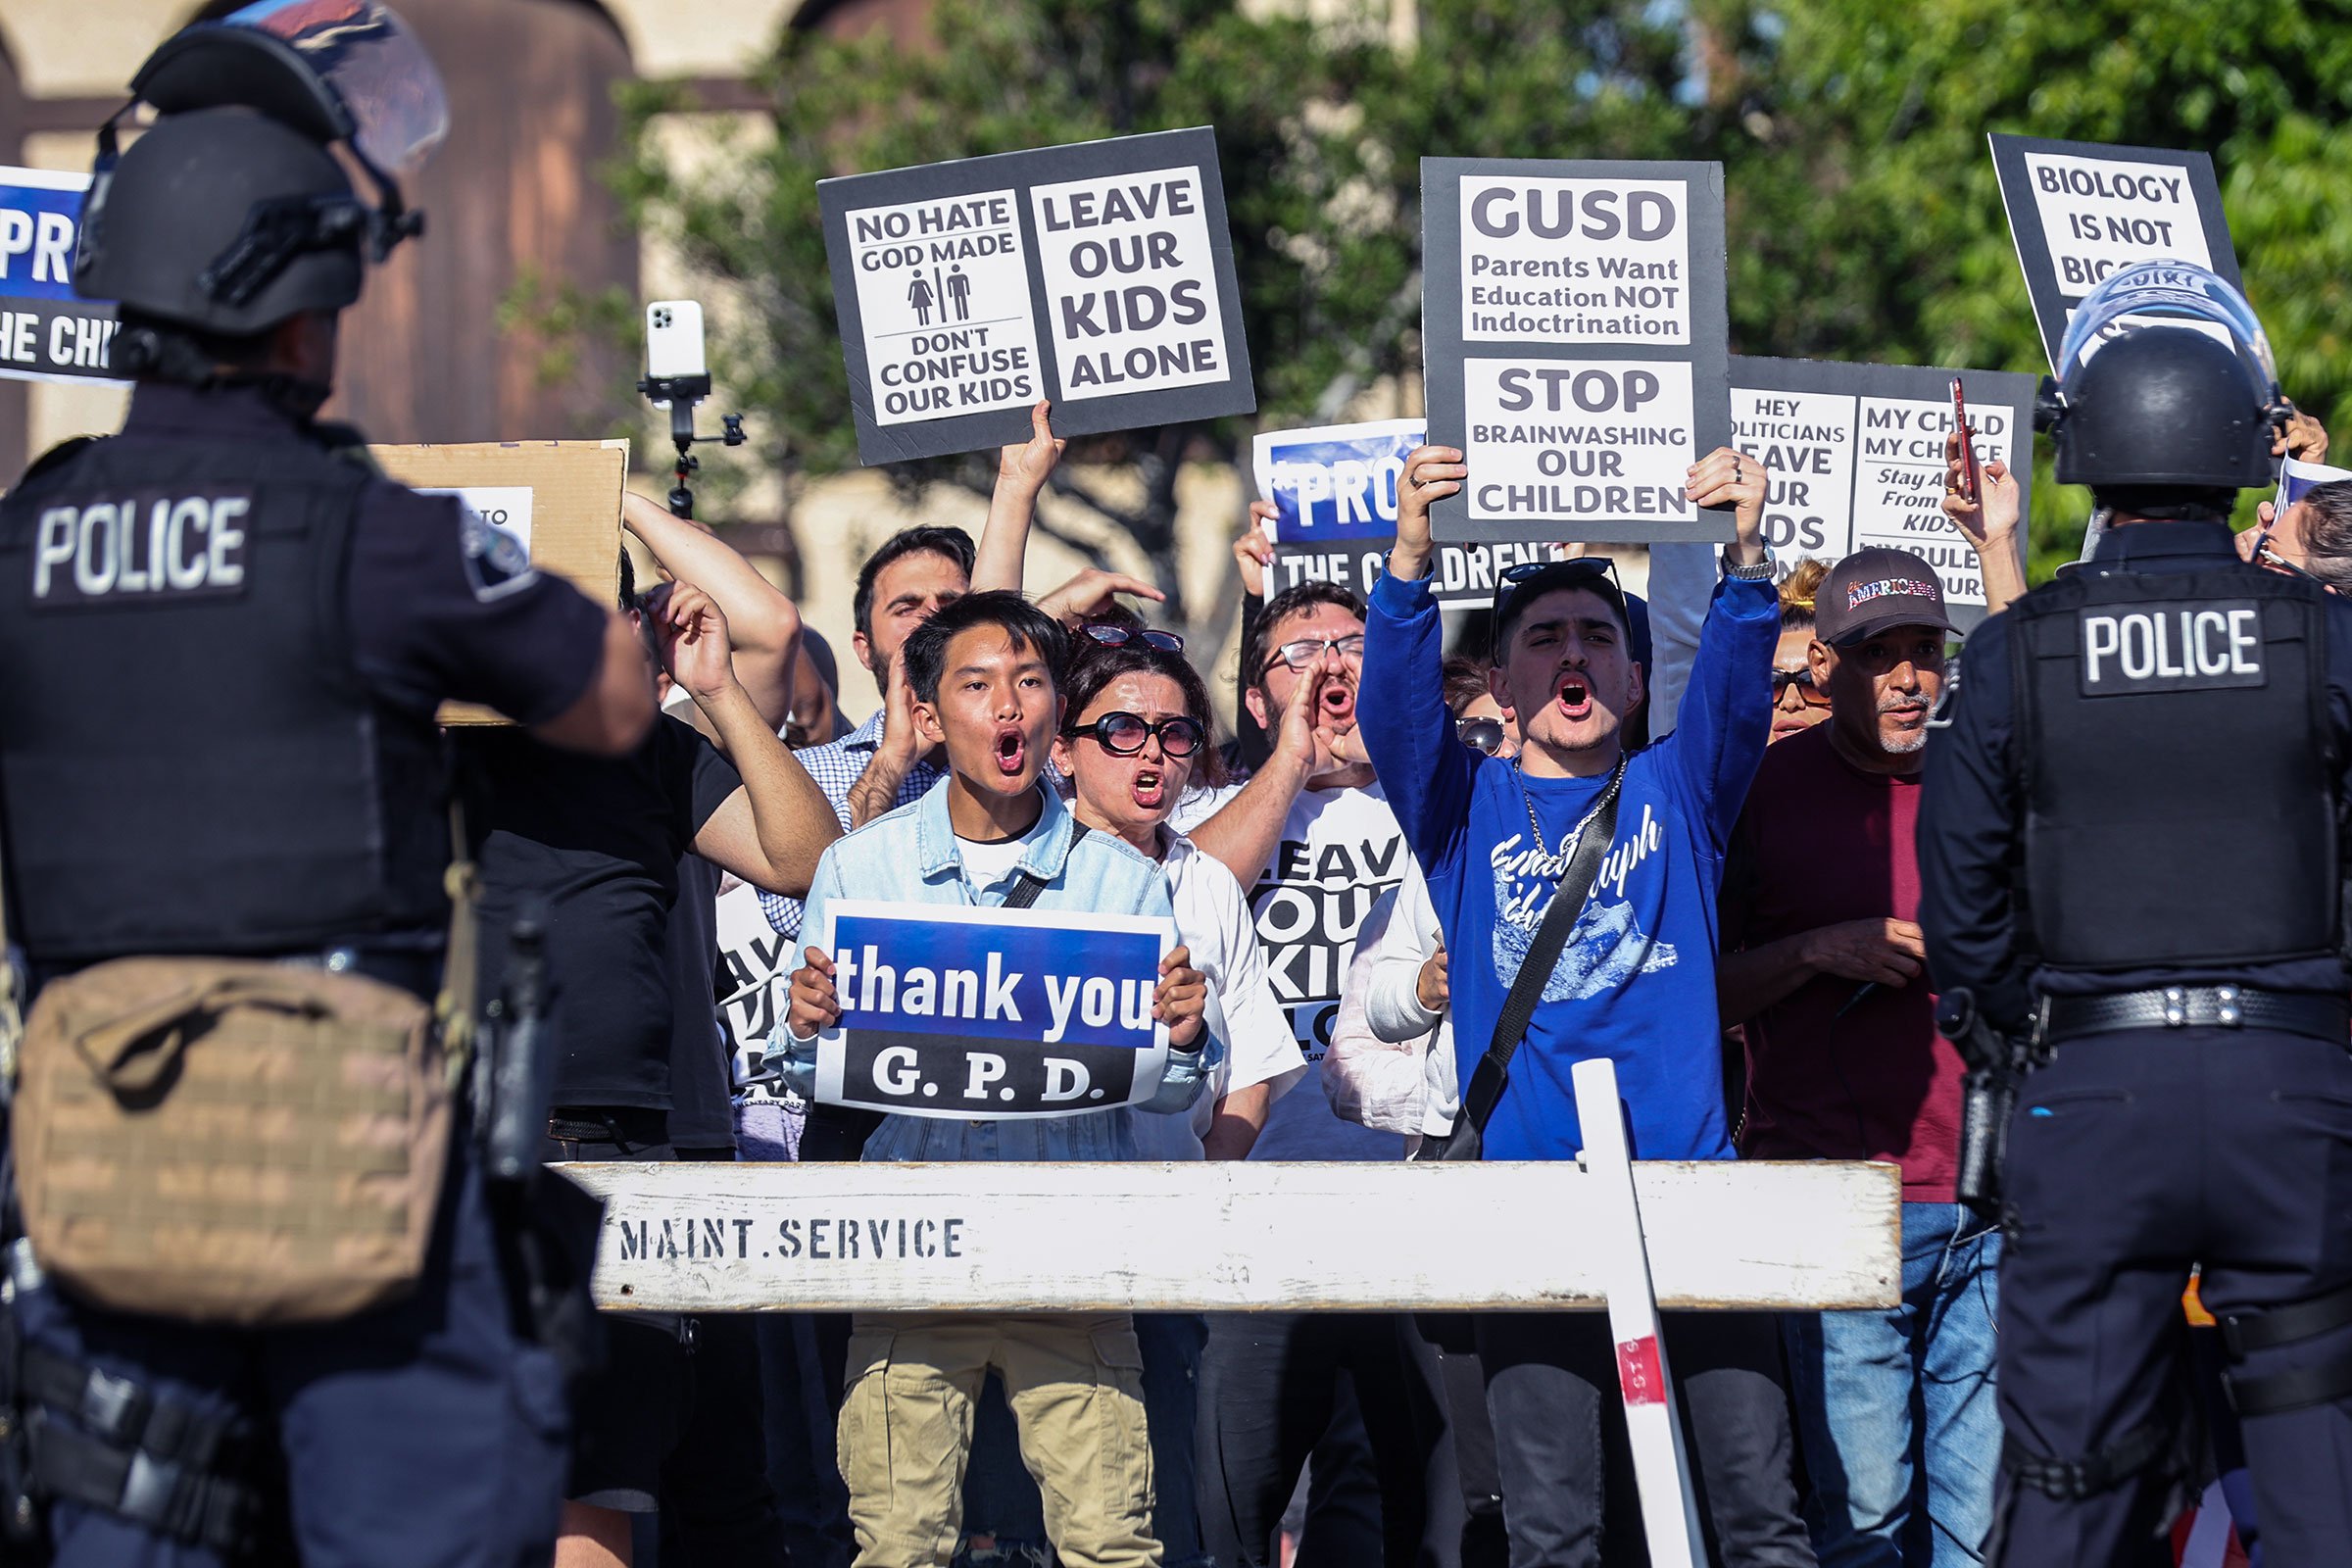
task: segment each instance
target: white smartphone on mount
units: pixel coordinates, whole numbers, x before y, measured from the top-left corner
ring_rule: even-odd
[[[692,299],[650,302],[646,311],[647,372],[651,378],[667,378],[707,374],[703,313],[700,304]]]

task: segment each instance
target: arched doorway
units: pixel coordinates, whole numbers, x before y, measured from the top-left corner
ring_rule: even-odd
[[[448,87],[452,122],[449,139],[406,192],[427,215],[427,232],[371,272],[365,297],[344,318],[339,394],[327,412],[384,442],[442,442],[570,437],[606,433],[634,374],[612,348],[589,344],[560,385],[543,381],[539,346],[529,333],[501,331],[500,310],[523,279],[594,293],[617,286],[634,303],[638,272],[637,236],[621,229],[617,205],[602,183],[601,169],[616,150],[619,120],[612,88],[633,74],[625,40],[608,16],[589,0],[396,0],[396,8],[427,46]],[[240,0],[219,0],[201,14],[225,15]]]

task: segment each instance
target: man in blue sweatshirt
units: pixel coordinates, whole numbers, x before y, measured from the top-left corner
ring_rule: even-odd
[[[1575,1062],[1603,1055],[1615,1063],[1638,1159],[1731,1159],[1718,1055],[1716,902],[1724,849],[1767,741],[1779,604],[1759,528],[1768,476],[1757,461],[1721,448],[1689,469],[1687,495],[1697,506],[1735,504],[1737,524],[1673,735],[1628,755],[1620,725],[1644,693],[1629,645],[1623,595],[1607,563],[1589,559],[1520,568],[1501,584],[1494,621],[1494,695],[1515,713],[1524,742],[1516,760],[1487,759],[1459,743],[1442,697],[1442,622],[1429,587],[1429,505],[1458,491],[1468,475],[1459,450],[1424,446],[1407,459],[1396,547],[1370,600],[1362,685],[1391,697],[1360,711],[1358,728],[1426,878],[1445,937],[1464,1079],[1485,1048],[1586,819],[1623,761],[1615,838],[1549,979],[1483,1137],[1489,1159],[1571,1159],[1583,1145],[1569,1074]],[[1489,1315],[1478,1327],[1514,1568],[1583,1568],[1640,1556],[1641,1535],[1606,1317],[1573,1313]],[[1791,1441],[1774,1325],[1767,1314],[1697,1313],[1666,1319],[1667,1343],[1712,1553],[1726,1565],[1812,1565],[1790,1479]]]

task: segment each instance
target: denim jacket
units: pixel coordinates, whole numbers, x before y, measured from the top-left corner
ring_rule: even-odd
[[[1043,829],[1005,878],[986,888],[973,887],[966,875],[947,810],[951,779],[944,778],[923,796],[838,840],[823,852],[807,902],[799,943],[831,952],[831,901],[847,898],[969,906],[1002,905],[1022,872],[1033,872],[1047,883],[1033,906],[1173,918],[1173,905],[1161,867],[1113,835],[1095,831],[1076,839],[1075,820],[1052,789],[1039,786],[1044,805]],[[1133,1130],[1134,1112],[1176,1113],[1188,1110],[1200,1093],[1221,1048],[1207,1041],[1200,1052],[1170,1052],[1159,1092],[1142,1107],[1118,1107],[1067,1117],[960,1120],[887,1115],[864,1147],[867,1160],[1132,1160],[1142,1158]],[[794,1038],[780,1019],[769,1037],[770,1057],[787,1056],[783,1082],[806,1099],[814,1100],[816,1043]]]

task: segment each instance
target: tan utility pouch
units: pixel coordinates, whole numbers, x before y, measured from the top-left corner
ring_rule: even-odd
[[[453,1111],[432,1006],[407,991],[364,977],[241,959],[134,956],[106,962],[47,984],[26,1020],[13,1119],[19,1200],[39,1264],[79,1296],[103,1307],[202,1322],[270,1325],[336,1320],[404,1295],[420,1275],[445,1169]]]

